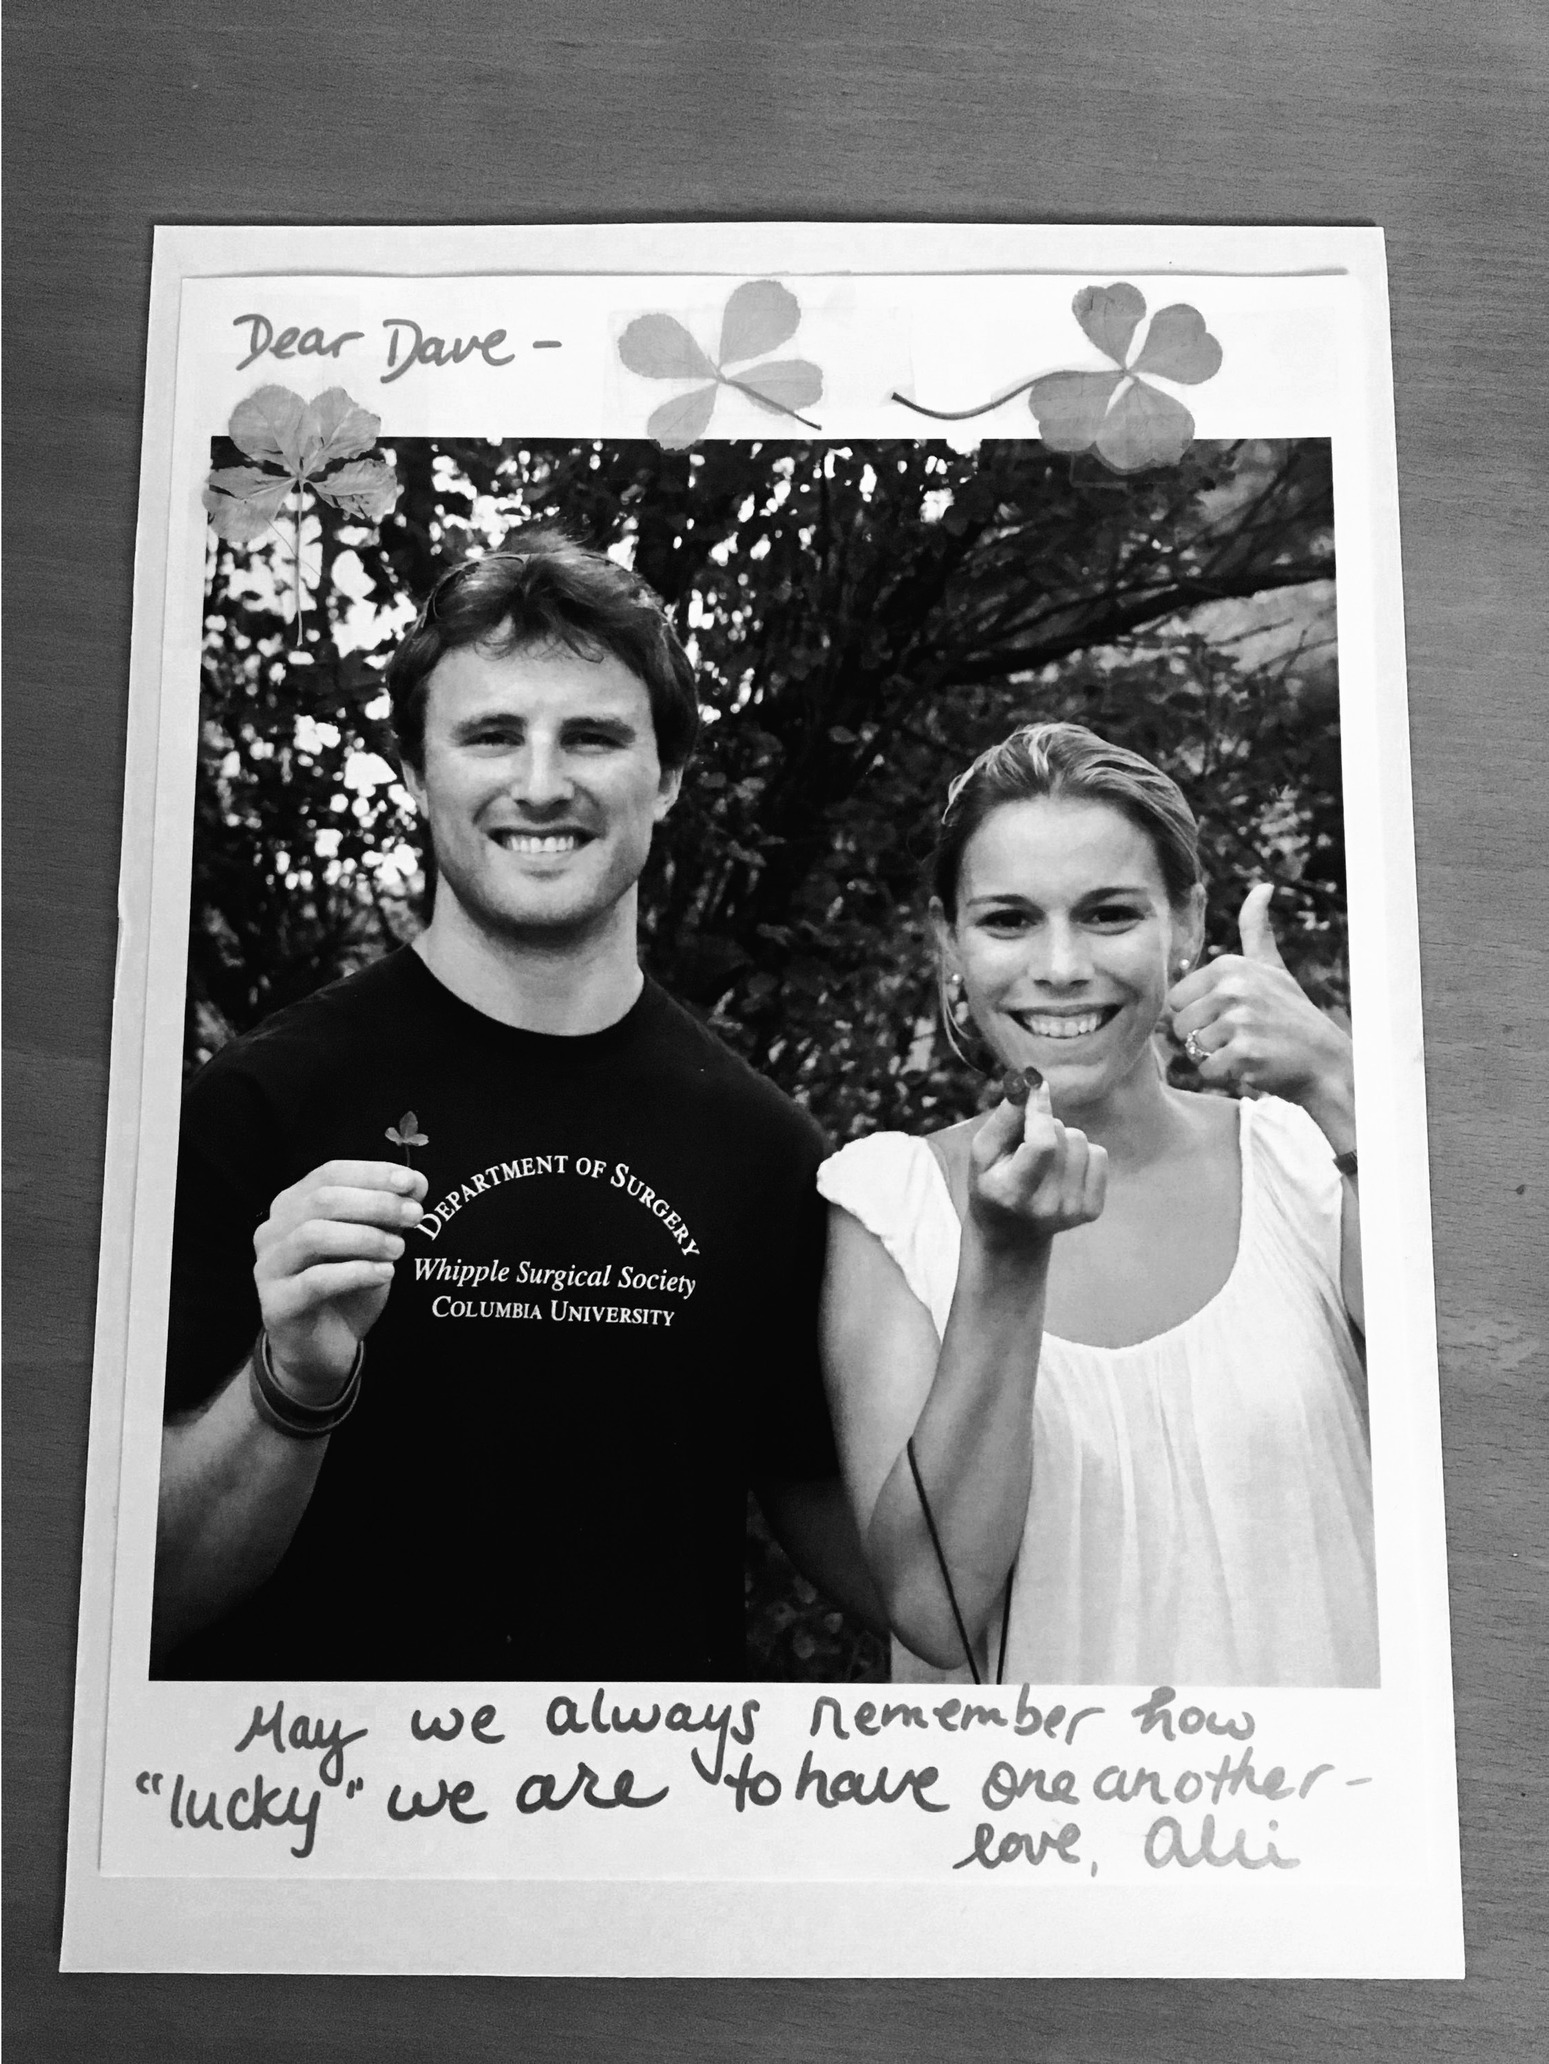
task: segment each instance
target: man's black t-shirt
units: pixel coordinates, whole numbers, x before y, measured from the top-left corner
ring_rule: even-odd
[[[169,1415],[195,1408],[244,1363],[260,1330],[251,1239],[278,1193],[329,1159],[398,1159],[389,1131],[412,1111],[425,1142],[410,1149],[429,1186],[422,1226],[409,1233],[386,1308],[368,1337],[361,1402],[329,1443],[315,1492],[279,1569],[252,1599],[174,1653],[164,1674],[181,1677],[486,1678],[731,1678],[743,1675],[743,1543],[747,1484],[761,1477],[823,1477],[836,1466],[815,1356],[824,1219],[812,1178],[824,1146],[815,1124],[732,1055],[652,982],[615,1026],[573,1039],[511,1029],[460,1001],[406,949],[288,1009],[219,1053],[189,1085],[179,1160],[167,1385]]]

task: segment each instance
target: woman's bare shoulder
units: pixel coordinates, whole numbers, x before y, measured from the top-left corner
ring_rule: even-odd
[[[942,1169],[956,1211],[961,1219],[966,1208],[970,1150],[973,1139],[984,1122],[984,1114],[980,1114],[922,1136]]]
[[[1239,1099],[1235,1096],[1179,1089],[1176,1094],[1184,1108],[1203,1136],[1224,1137],[1235,1131],[1239,1122]]]
[[[966,1160],[972,1140],[984,1122],[984,1113],[920,1135],[938,1158],[945,1164]]]
[[[1207,1159],[1236,1162],[1241,1124],[1239,1101],[1233,1097],[1203,1092],[1175,1090],[1176,1108],[1185,1121],[1190,1151]]]

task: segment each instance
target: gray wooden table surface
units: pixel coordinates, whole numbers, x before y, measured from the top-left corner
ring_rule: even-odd
[[[1540,0],[11,0],[7,36],[7,2026],[16,2059],[1524,2059],[1548,2048],[1544,1914],[1549,14]],[[664,217],[1377,222],[1390,239],[1470,1976],[1464,1985],[426,1981],[60,1977],[56,1974],[77,1585],[120,828],[129,601],[151,226],[154,222],[505,222]]]

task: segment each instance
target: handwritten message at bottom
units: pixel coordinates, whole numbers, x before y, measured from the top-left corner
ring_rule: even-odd
[[[148,1686],[115,1743],[105,1803],[104,1871],[177,1876],[811,1877],[1152,1882],[1189,1878],[1381,1879],[1404,1866],[1402,1839],[1393,1839],[1395,1747],[1382,1733],[1379,1694],[1206,1694],[1168,1685],[1055,1693],[1034,1687],[554,1686],[205,1686]]]

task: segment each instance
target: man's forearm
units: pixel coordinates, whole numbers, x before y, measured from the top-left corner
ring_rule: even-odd
[[[153,1656],[161,1657],[180,1640],[213,1623],[258,1588],[279,1563],[311,1498],[328,1439],[300,1440],[281,1433],[260,1418],[253,1404],[247,1365],[197,1415],[170,1423],[164,1429],[152,1637]]]
[[[872,1579],[842,1480],[837,1476],[825,1479],[764,1481],[756,1488],[759,1502],[772,1532],[795,1566],[832,1602],[877,1634],[887,1633],[886,1613]]]

